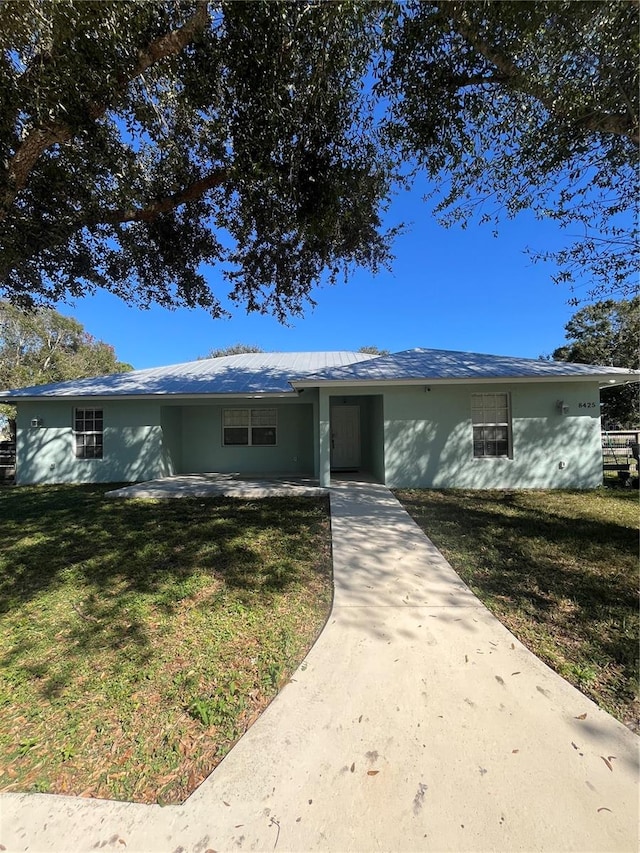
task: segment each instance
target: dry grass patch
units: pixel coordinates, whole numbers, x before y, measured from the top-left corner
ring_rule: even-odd
[[[638,611],[638,493],[630,490],[600,489],[594,492],[552,491],[503,492],[402,490],[395,493],[404,506],[480,599],[531,650],[575,686],[635,731],[640,733],[638,687],[639,616]]]
[[[180,803],[205,778],[283,685],[315,640],[328,615],[332,595],[328,499],[272,498],[250,502],[223,498],[158,501],[104,501],[105,486],[0,489],[0,791],[41,791],[147,802]]]

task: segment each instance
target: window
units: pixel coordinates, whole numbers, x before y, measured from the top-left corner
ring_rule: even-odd
[[[74,425],[75,447],[75,456],[79,459],[103,459],[103,410],[91,408],[75,409]]]
[[[276,444],[276,408],[262,408],[246,409],[224,409],[223,414],[223,446],[272,446]]]
[[[474,458],[495,457],[505,458],[510,456],[511,437],[511,425],[509,401],[509,393],[481,393],[472,395],[473,454]]]

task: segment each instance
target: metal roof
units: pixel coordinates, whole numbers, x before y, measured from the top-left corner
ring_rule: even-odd
[[[637,379],[640,372],[609,366],[591,365],[454,351],[416,348],[385,356],[380,356],[365,362],[327,368],[301,380],[294,381],[294,385],[300,387],[322,383],[364,382],[373,383],[438,381],[443,380],[489,380],[555,378],[577,378],[608,379],[621,382]]]
[[[290,380],[303,377],[327,368],[331,369],[372,358],[370,354],[345,351],[333,352],[249,353],[200,360],[163,367],[139,370],[93,378],[80,379],[1,392],[0,399],[79,397],[131,397],[168,395],[255,394],[294,394]]]
[[[385,356],[346,351],[332,352],[251,353],[201,360],[163,367],[0,392],[0,401],[40,398],[193,396],[207,395],[293,395],[296,388],[338,384],[394,384],[427,382],[532,380],[543,379],[590,379],[613,384],[637,380],[640,372],[621,368],[432,349],[412,349]]]

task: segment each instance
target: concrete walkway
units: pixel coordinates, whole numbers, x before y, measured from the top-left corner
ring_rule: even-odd
[[[480,603],[385,488],[370,484],[339,484],[331,492],[335,585],[335,604],[323,634],[284,690],[200,788],[180,807],[145,806],[39,795],[2,795],[0,843],[9,851],[69,851],[112,850],[175,853],[242,850],[281,851],[632,851],[638,850],[638,738],[531,655]]]

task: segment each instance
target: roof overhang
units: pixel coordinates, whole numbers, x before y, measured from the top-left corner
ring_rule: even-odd
[[[636,373],[627,374],[561,375],[556,376],[550,375],[522,377],[515,376],[511,377],[500,376],[492,377],[419,378],[403,379],[342,379],[320,380],[294,380],[290,383],[295,389],[300,390],[307,388],[317,388],[372,387],[425,386],[450,385],[501,384],[563,383],[569,382],[592,383],[597,382],[600,387],[611,387],[640,381],[640,374]]]
[[[71,402],[75,403],[89,401],[93,402],[150,401],[165,403],[177,401],[207,402],[213,400],[221,401],[228,400],[266,400],[287,398],[296,399],[299,393],[298,389],[285,392],[212,393],[188,394],[171,393],[131,394],[110,394],[80,395],[76,394],[60,395],[49,394],[29,395],[17,395],[13,397],[0,397],[0,404],[17,405],[24,402]]]
[[[640,381],[640,371],[613,373],[563,375],[454,377],[429,377],[394,379],[366,378],[325,379],[312,377],[290,380],[291,391],[267,391],[225,392],[175,393],[170,392],[86,394],[10,394],[0,395],[0,403],[12,405],[28,402],[69,402],[74,403],[90,401],[104,403],[118,401],[152,401],[164,403],[224,401],[293,399],[306,389],[322,388],[329,389],[390,387],[453,386],[501,384],[598,383],[600,388],[614,387]]]

